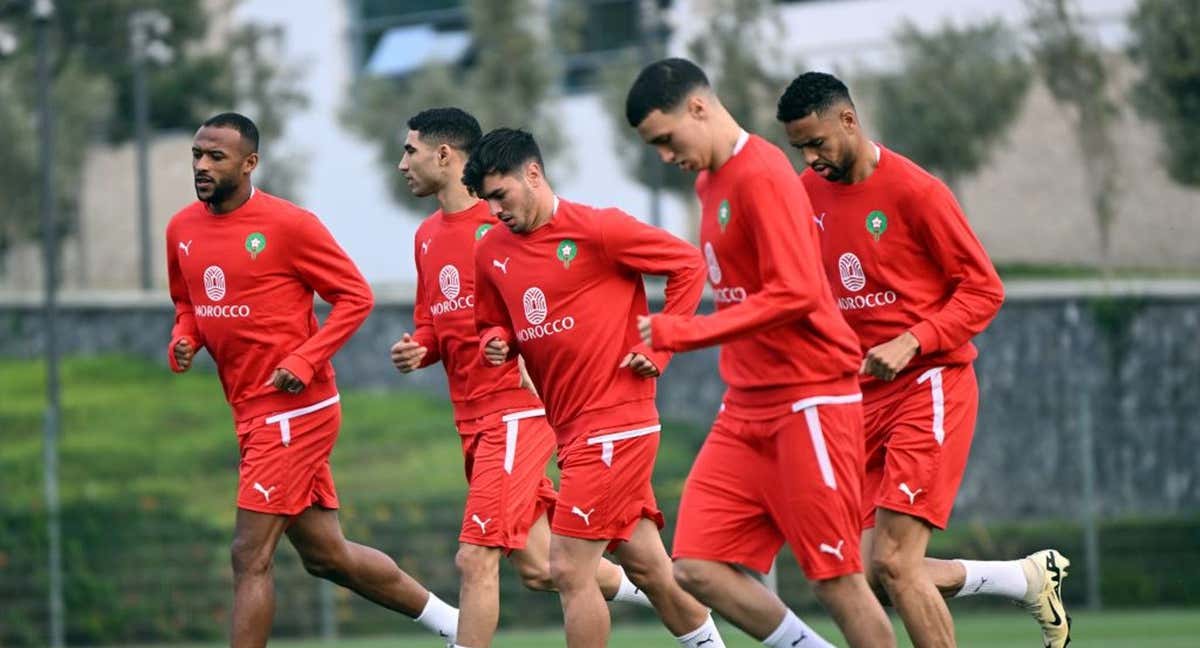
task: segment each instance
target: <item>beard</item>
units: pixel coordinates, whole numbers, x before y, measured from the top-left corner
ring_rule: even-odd
[[[197,199],[210,205],[219,205],[229,198],[237,190],[237,185],[231,181],[226,179],[218,179],[214,178],[211,193],[206,197],[201,194],[197,187]]]

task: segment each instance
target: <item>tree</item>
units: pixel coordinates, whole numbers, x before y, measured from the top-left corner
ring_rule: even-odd
[[[465,63],[432,63],[403,78],[368,78],[361,81],[356,100],[344,111],[344,119],[348,125],[378,145],[380,163],[390,181],[392,195],[400,204],[414,206],[419,204],[395,168],[402,156],[407,119],[423,109],[441,106],[457,106],[476,116],[485,131],[501,126],[521,127],[535,134],[545,156],[553,155],[559,149],[559,135],[553,118],[545,106],[556,72],[539,25],[532,20],[541,20],[532,0],[469,0],[468,21],[473,43],[472,52]]]
[[[292,112],[308,106],[308,98],[298,88],[299,70],[296,66],[279,63],[283,36],[282,28],[252,24],[240,26],[233,34],[229,46],[232,64],[227,67],[238,109],[252,117],[260,132],[261,165],[255,176],[255,184],[276,195],[292,197],[302,171],[298,158],[278,149],[287,118]]]
[[[703,18],[710,26],[706,34],[691,41],[687,46],[688,54],[707,74],[723,104],[744,128],[789,150],[784,132],[775,119],[775,107],[790,78],[774,73],[763,61],[781,61],[785,58],[770,44],[782,41],[781,25],[769,0],[715,0],[707,5],[709,14]],[[660,57],[659,52],[647,51],[640,56],[630,53],[605,68],[601,74],[601,91],[607,114],[611,116],[617,135],[615,145],[626,169],[635,180],[652,190],[659,187],[694,205],[694,176],[673,166],[663,165],[628,124],[625,115],[625,98],[642,65]],[[654,2],[642,2],[643,11],[653,10]],[[653,24],[657,17],[652,16],[648,19]]]
[[[1136,85],[1133,100],[1136,106],[1158,124],[1164,148],[1164,162],[1170,177],[1181,184],[1200,186],[1200,89],[1200,1],[1140,0],[1129,20],[1132,40],[1131,57],[1142,67],[1143,77]]]
[[[151,8],[169,18],[171,29],[160,37],[175,55],[167,65],[147,70],[151,130],[192,129],[218,109],[228,109],[241,101],[269,112],[263,133],[267,138],[281,132],[284,114],[299,104],[293,82],[284,82],[274,63],[256,59],[251,66],[239,70],[255,82],[250,88],[238,87],[234,67],[252,45],[243,39],[256,37],[252,27],[238,31],[233,46],[213,53],[202,46],[209,27],[207,5],[203,0],[105,0],[101,11],[93,0],[57,0],[51,25],[52,81],[56,136],[57,211],[62,235],[73,231],[77,218],[83,161],[89,144],[100,139],[120,144],[134,135],[130,21],[132,13]],[[0,206],[0,258],[10,247],[39,233],[36,187],[38,161],[33,79],[33,26],[26,0],[0,0],[0,16],[13,30],[18,48],[0,61],[0,86],[4,99],[0,104],[0,136],[6,144],[6,159],[0,167],[0,194],[6,198]]]
[[[1033,52],[1038,67],[1052,95],[1059,104],[1066,108],[1072,121],[1084,168],[1090,203],[1099,229],[1102,267],[1107,271],[1110,265],[1111,227],[1116,215],[1117,179],[1117,162],[1115,145],[1111,129],[1118,108],[1109,97],[1109,84],[1107,68],[1100,51],[1081,34],[1080,18],[1066,0],[1027,0],[1031,9],[1030,24],[1035,37]]]
[[[932,33],[921,33],[913,23],[904,24],[895,35],[901,58],[900,71],[876,79],[877,109],[876,121],[884,141],[941,177],[954,191],[963,177],[974,174],[986,163],[993,148],[1003,137],[1017,117],[1030,84],[1031,68],[1019,53],[1012,33],[999,20],[959,29],[948,23]]]

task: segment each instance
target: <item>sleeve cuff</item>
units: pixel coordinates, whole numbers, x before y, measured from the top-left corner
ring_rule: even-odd
[[[440,354],[436,339],[432,336],[418,332],[412,335],[414,341],[421,346],[426,348],[427,352],[420,362],[419,369],[437,363],[440,359]]]
[[[278,366],[278,368],[286,369],[291,373],[306,386],[310,385],[314,372],[314,368],[308,361],[296,354],[292,354],[285,358]]]
[[[187,335],[174,337],[169,343],[168,348],[168,361],[171,371],[175,373],[181,373],[185,370],[177,363],[174,352],[174,347],[181,341],[185,340],[189,342],[190,346],[198,353],[199,347],[195,338]]]
[[[938,342],[939,338],[937,331],[929,321],[925,320],[915,325],[909,330],[917,339],[920,346],[918,351],[918,355],[923,355],[932,353],[939,350]]]
[[[675,331],[681,318],[673,315],[657,314],[651,317],[651,347],[659,352],[666,351],[674,351],[675,336]]]
[[[490,341],[498,339],[505,342],[509,345],[509,358],[510,360],[516,357],[517,351],[512,342],[511,336],[507,330],[502,327],[494,326],[481,332],[479,338],[479,351],[480,363],[486,365],[490,365],[487,360],[484,351],[487,345]]]
[[[660,373],[664,373],[673,355],[670,351],[657,351],[644,344],[639,344],[631,349],[631,352],[643,355],[651,361],[656,366]]]

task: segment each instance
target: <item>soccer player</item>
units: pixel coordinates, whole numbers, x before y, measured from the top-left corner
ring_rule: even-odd
[[[393,363],[404,374],[440,361],[446,371],[465,460],[468,492],[457,558],[461,579],[458,645],[480,648],[490,645],[497,626],[499,609],[499,559],[507,553],[527,588],[552,592],[549,564],[550,529],[547,514],[557,498],[544,469],[555,448],[555,434],[546,421],[544,408],[517,362],[495,367],[480,363],[478,334],[475,323],[475,245],[496,222],[486,203],[471,195],[461,181],[467,157],[483,134],[475,118],[459,108],[436,108],[422,111],[408,120],[404,155],[398,167],[415,196],[436,196],[440,209],[426,219],[416,231],[414,253],[417,271],[417,291],[414,312],[415,332],[406,334],[392,347]],[[650,604],[619,567],[602,560],[595,575],[606,599]]]
[[[1046,646],[1061,648],[1069,641],[1070,620],[1062,607],[1060,588],[1070,562],[1055,550],[1042,550],[1022,560],[986,562],[924,558],[932,529],[945,529],[965,468],[976,421],[978,390],[972,363],[978,352],[971,341],[994,318],[1004,300],[1001,281],[948,187],[907,158],[876,144],[867,138],[845,84],[829,74],[810,72],[795,78],[779,100],[777,114],[793,146],[802,151],[807,167],[800,178],[811,199],[813,224],[819,228],[825,269],[843,315],[859,336],[867,441],[866,473],[863,492],[863,552],[868,558],[868,576],[877,592],[897,608],[915,644],[923,646],[954,645],[953,623],[942,596],[999,595],[1025,604],[1041,625]]]
[[[240,455],[236,524],[231,552],[234,582],[231,647],[248,648],[266,646],[274,612],[273,557],[280,537],[286,533],[308,572],[343,586],[380,605],[415,618],[432,631],[453,641],[458,613],[402,571],[392,559],[376,549],[346,541],[337,516],[338,500],[329,463],[342,418],[331,358],[367,317],[374,301],[370,289],[355,266],[314,214],[251,186],[251,176],[258,162],[259,132],[251,120],[237,113],[222,113],[207,120],[194,136],[192,150],[195,190],[199,200],[175,214],[166,231],[169,286],[176,313],[168,354],[172,371],[187,372],[200,348],[209,349],[234,416]],[[314,291],[333,306],[323,326],[319,326],[312,308]]]
[[[703,71],[690,61],[672,57],[644,67],[628,92],[626,120],[665,162],[699,173],[695,188],[702,206],[700,238],[717,311],[707,316],[665,312],[638,321],[643,340],[656,351],[686,351],[720,344],[719,368],[728,387],[721,409],[687,479],[682,497],[674,545],[675,576],[688,591],[767,646],[828,646],[774,594],[740,568],[766,573],[784,542],[788,542],[816,593],[852,646],[878,648],[896,645],[891,625],[864,578],[859,552],[863,436],[857,339],[838,312],[820,263],[816,228],[804,190],[781,149],[743,130],[720,102]]]
[[[650,350],[638,340],[635,316],[648,312],[642,274],[667,275],[666,311],[679,314],[692,313],[701,297],[704,265],[693,247],[662,230],[646,225],[617,209],[598,209],[559,199],[548,184],[540,151],[532,135],[521,130],[499,129],[484,135],[465,167],[463,181],[506,227],[492,229],[476,246],[476,315],[482,359],[498,368],[512,363],[519,352],[546,406],[547,417],[556,433],[561,484],[551,529],[550,570],[563,604],[567,643],[572,648],[607,645],[610,618],[595,576],[605,549],[615,552],[634,583],[647,594],[665,625],[683,646],[720,648],[724,645],[708,611],[676,584],[659,532],[663,522],[650,482],[661,428],[654,401],[656,378],[666,366],[670,355]]]

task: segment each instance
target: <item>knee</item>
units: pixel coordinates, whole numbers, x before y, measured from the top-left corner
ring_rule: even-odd
[[[273,552],[268,550],[264,547],[253,544],[236,537],[230,548],[231,562],[234,574],[238,578],[246,576],[261,575],[271,572],[273,561]]]
[[[700,598],[711,588],[713,577],[710,567],[703,561],[682,559],[675,562],[673,568],[674,578],[681,588],[696,598]]]
[[[313,576],[339,583],[347,572],[348,554],[338,549],[306,549],[299,552],[305,571]]]
[[[524,586],[529,589],[535,591],[554,591],[555,587],[555,582],[552,576],[550,567],[548,563],[534,564],[525,563],[518,566],[518,574]]]
[[[868,582],[876,592],[882,591],[894,584],[903,581],[910,576],[911,568],[910,561],[904,555],[898,546],[886,547],[876,546],[868,561],[866,572]]]
[[[463,581],[474,582],[489,578],[495,578],[498,574],[499,550],[494,548],[463,544],[455,556],[455,564]]]
[[[595,573],[585,574],[577,563],[564,553],[551,551],[548,563],[548,569],[550,580],[553,586],[561,592],[576,589],[595,579]]]

